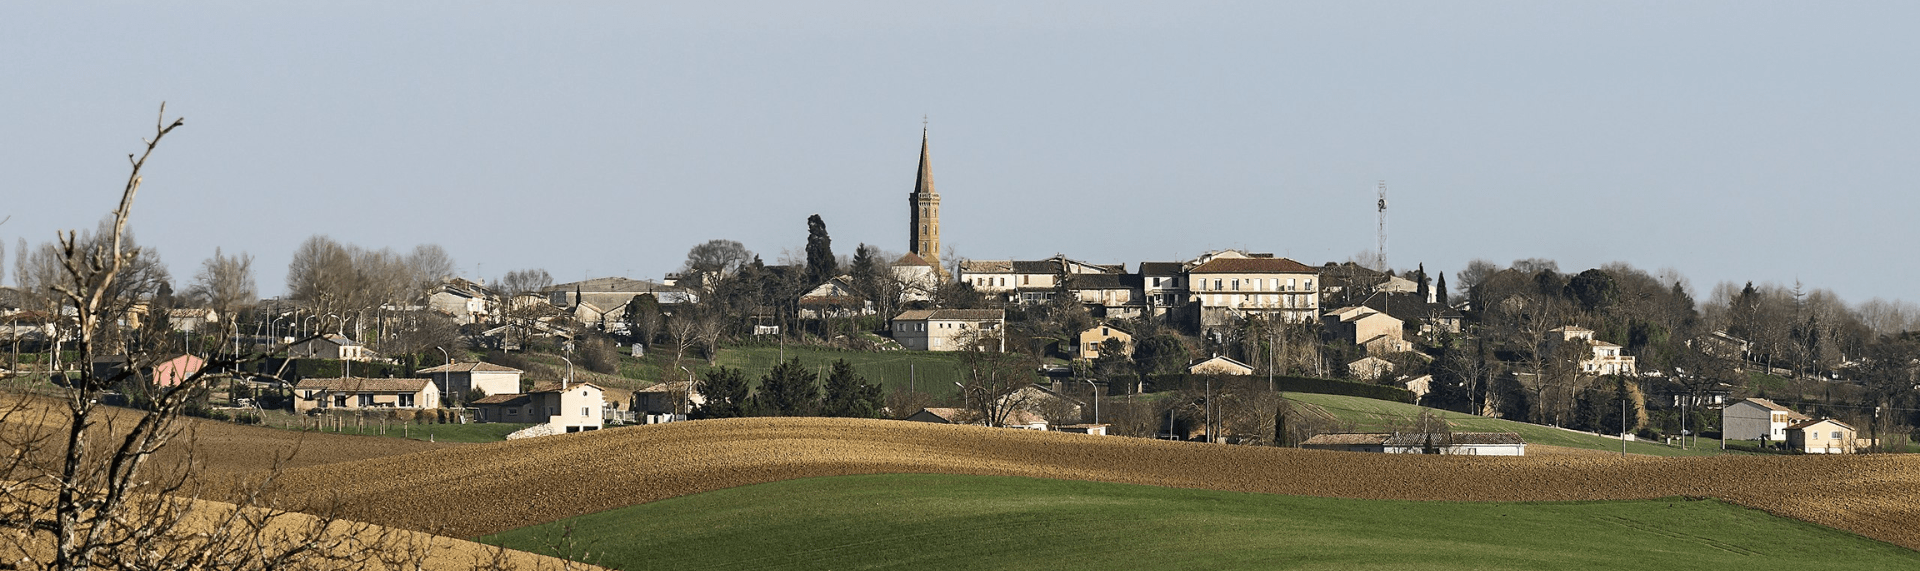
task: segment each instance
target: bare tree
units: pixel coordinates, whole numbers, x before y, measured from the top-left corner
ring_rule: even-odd
[[[351,249],[324,235],[314,235],[305,240],[297,247],[289,264],[287,287],[291,299],[307,302],[316,316],[342,312],[360,286]]]
[[[754,255],[738,241],[719,239],[714,239],[695,246],[689,251],[681,269],[703,279],[710,273],[715,277],[723,277],[736,273],[753,259]]]
[[[89,367],[80,367],[57,404],[36,410],[36,398],[13,398],[0,412],[0,423],[38,428],[0,431],[0,439],[13,451],[0,467],[9,476],[0,486],[0,539],[21,559],[7,562],[10,568],[39,569],[348,569],[403,562],[409,552],[394,535],[374,532],[370,526],[270,509],[253,501],[260,496],[242,494],[240,503],[223,507],[193,498],[202,491],[191,489],[191,456],[175,470],[157,470],[149,461],[182,434],[176,422],[193,393],[208,382],[207,373],[230,362],[212,363],[171,389],[157,392],[144,412],[115,414],[99,405],[101,393],[133,373],[101,377]],[[72,335],[82,356],[100,355],[104,327],[126,315],[112,303],[140,252],[124,238],[135,197],[142,183],[141,170],[161,139],[183,122],[166,123],[163,116],[141,154],[128,156],[133,167],[107,230],[87,240],[71,230],[58,238],[61,279],[52,283],[50,293],[74,320]],[[156,361],[153,354],[135,351],[125,372]],[[26,418],[38,414],[54,414],[65,418]]]
[[[220,248],[216,248],[215,256],[204,261],[189,290],[195,296],[206,300],[209,306],[218,311],[223,319],[233,319],[237,310],[243,307],[252,305],[257,299],[257,290],[251,268],[253,256],[243,253],[230,257],[224,255]]]
[[[436,244],[423,244],[418,246],[404,259],[415,289],[412,294],[416,296],[424,296],[445,280],[455,276],[455,262],[444,248]]]

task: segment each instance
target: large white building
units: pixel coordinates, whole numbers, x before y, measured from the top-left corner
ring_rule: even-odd
[[[892,319],[892,330],[895,341],[908,350],[925,351],[955,351],[965,349],[968,343],[991,343],[991,349],[1004,351],[1004,310],[941,309],[937,310],[913,310],[904,312]]]

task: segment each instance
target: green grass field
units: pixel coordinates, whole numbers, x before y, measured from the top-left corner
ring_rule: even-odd
[[[784,349],[787,359],[798,358],[802,364],[824,373],[835,360],[844,359],[853,365],[856,371],[870,382],[881,385],[885,391],[913,387],[922,392],[937,396],[957,393],[954,383],[964,381],[965,369],[952,354],[906,351],[866,352],[840,351],[810,347],[790,346]],[[723,349],[718,360],[719,365],[743,369],[756,386],[759,378],[767,374],[780,359],[782,350],[778,347],[740,347]]]
[[[480,538],[482,542],[564,556],[549,547],[570,541],[588,562],[624,569],[1710,569],[1910,569],[1920,565],[1920,554],[1886,543],[1713,500],[1663,500],[1563,503],[1501,503],[1374,501],[1240,493],[1073,481],[945,475],[874,475],[794,480],[699,494],[603,512]]]
[[[1302,393],[1283,393],[1289,400],[1312,405],[1343,421],[1354,424],[1357,431],[1383,431],[1419,416],[1423,410],[1432,410],[1453,424],[1457,432],[1513,432],[1519,434],[1527,443],[1609,451],[1621,451],[1621,442],[1616,439],[1568,431],[1550,427],[1427,408],[1409,404],[1346,396]],[[1747,452],[1719,450],[1718,441],[1702,440],[1698,448],[1684,449],[1655,442],[1628,442],[1626,448],[1627,453],[1663,456],[1700,456]]]

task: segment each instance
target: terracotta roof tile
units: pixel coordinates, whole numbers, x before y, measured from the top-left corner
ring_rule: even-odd
[[[416,371],[416,374],[451,372],[502,372],[521,373],[525,371],[499,365],[483,362],[459,362],[450,364],[446,364]]]
[[[432,383],[431,379],[421,378],[365,378],[350,377],[346,378],[310,378],[301,380],[296,384],[295,389],[321,389],[338,391],[369,392],[409,392],[421,390]]]
[[[1318,274],[1320,270],[1286,258],[1218,258],[1194,268],[1188,273],[1297,273]]]

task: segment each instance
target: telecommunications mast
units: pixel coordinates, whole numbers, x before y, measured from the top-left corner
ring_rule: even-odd
[[[1377,245],[1378,249],[1377,256],[1378,271],[1384,272],[1388,271],[1387,256],[1388,233],[1387,226],[1387,188],[1384,180],[1378,182],[1377,214],[1378,218],[1378,226]]]

